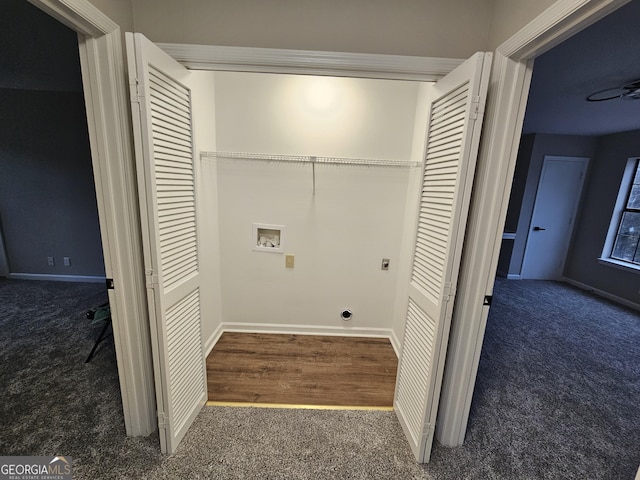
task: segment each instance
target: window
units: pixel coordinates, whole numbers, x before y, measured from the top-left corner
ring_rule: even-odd
[[[619,190],[618,200],[613,214],[609,232],[601,260],[608,261],[612,263],[640,270],[640,158],[630,158]]]

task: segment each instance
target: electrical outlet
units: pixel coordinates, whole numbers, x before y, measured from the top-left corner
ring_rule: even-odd
[[[65,267],[69,267],[71,266],[70,257],[63,257],[63,263]]]
[[[47,258],[47,262],[48,266],[55,266],[55,261],[53,256],[48,256]]]
[[[288,268],[294,268],[295,260],[295,256],[291,254],[287,254],[289,255],[285,255],[285,267]]]

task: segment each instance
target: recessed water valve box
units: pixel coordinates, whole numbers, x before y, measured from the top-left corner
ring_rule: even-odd
[[[279,253],[284,253],[284,235],[285,227],[282,225],[275,225],[269,224],[253,223],[252,236],[252,246],[253,250],[266,252]]]

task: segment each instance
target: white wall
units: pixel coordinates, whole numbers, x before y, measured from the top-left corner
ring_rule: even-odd
[[[230,1],[220,0],[136,0],[133,4],[135,28],[153,41],[158,42],[349,52],[465,58],[478,51],[486,48],[493,0],[322,0],[281,0],[277,1],[251,0]]]
[[[411,155],[415,106],[419,83],[407,82],[311,76],[220,72],[216,80],[217,100],[216,105],[218,150],[229,151],[348,157],[358,157],[409,160]]]
[[[400,255],[399,268],[392,329],[393,341],[398,353],[402,347],[407,310],[409,281],[411,274],[413,256],[416,238],[417,219],[423,171],[421,167],[410,170],[407,193],[405,203],[403,234]],[[414,133],[411,158],[422,165],[425,157],[426,141],[426,129],[430,112],[430,84],[420,84],[415,115]]]
[[[268,2],[253,0],[234,2],[211,0],[88,0],[121,26],[122,31],[138,31],[156,42],[255,47],[461,58],[466,58],[478,51],[494,49],[553,4],[557,0],[400,0],[394,1],[374,0],[329,0],[320,2],[311,0]]]
[[[267,2],[256,0],[244,0],[240,2],[213,0],[89,0],[93,4],[121,26],[122,31],[137,31],[143,33],[154,42],[161,42],[351,52],[462,58],[466,58],[477,51],[494,49],[554,3],[555,0],[401,0],[394,1],[372,0],[285,1]]]
[[[132,0],[87,0],[120,26],[122,32],[131,32],[135,31],[134,24]]]
[[[201,314],[202,334],[206,354],[216,339],[222,319],[222,306],[220,276],[220,253],[217,184],[217,174],[215,162],[208,159],[200,159],[200,152],[216,150],[215,114],[215,76],[214,72],[192,71],[189,77],[189,86],[192,92],[193,116],[196,161],[199,166],[198,175],[198,202],[199,228],[198,233],[201,281]]]
[[[488,44],[485,48],[493,50],[516,33],[553,4],[557,0],[494,0]]]
[[[409,169],[376,167],[316,165],[316,195],[312,194],[312,173],[310,164],[290,164],[218,159],[218,177],[223,321],[233,324],[226,327],[305,332],[389,335],[392,323]],[[229,151],[384,158],[402,160],[411,159],[416,106],[419,85],[415,83],[357,79],[251,74],[216,73],[216,137],[218,150]],[[295,269],[286,269],[283,254],[252,251],[251,234],[253,222],[286,225],[285,253],[295,255]],[[339,311],[346,307],[354,311],[353,321],[346,323],[339,318]],[[391,258],[391,270],[381,271],[381,258]]]

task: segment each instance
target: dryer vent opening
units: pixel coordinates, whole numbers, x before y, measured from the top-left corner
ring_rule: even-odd
[[[347,321],[351,320],[353,316],[353,312],[349,309],[345,309],[341,311],[340,316],[343,319],[341,320]]]

